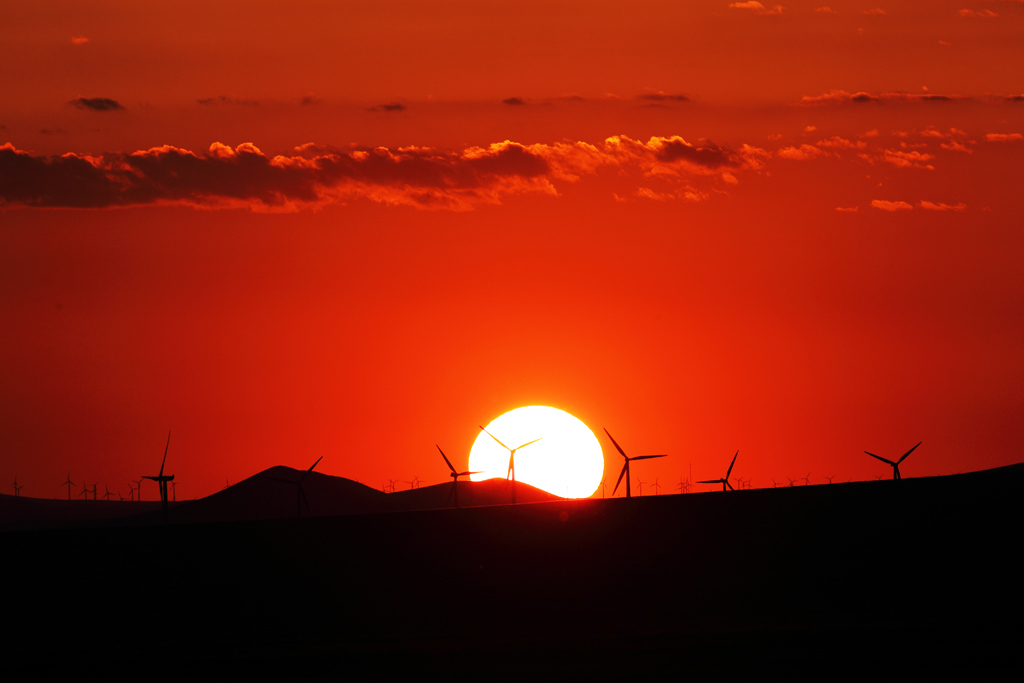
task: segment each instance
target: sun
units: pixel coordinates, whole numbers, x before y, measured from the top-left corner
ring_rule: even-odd
[[[486,425],[487,431],[511,449],[515,449],[515,479],[562,497],[581,498],[591,496],[600,484],[604,469],[604,459],[600,443],[591,430],[581,420],[560,409],[544,406],[526,406],[507,412]],[[505,478],[508,471],[510,452],[481,430],[472,447],[469,458],[469,470],[479,472],[470,478],[475,481],[498,477]],[[535,439],[539,440],[519,448]]]

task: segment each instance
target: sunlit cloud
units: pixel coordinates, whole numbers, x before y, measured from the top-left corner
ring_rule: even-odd
[[[82,109],[101,112],[121,110],[126,108],[117,101],[109,98],[93,98],[79,97],[69,102],[72,106]]]
[[[871,15],[882,16],[887,15],[886,9],[878,8],[873,8],[871,9],[862,10],[861,14],[867,15]]]
[[[828,156],[829,153],[812,145],[807,144],[803,144],[798,147],[789,146],[781,149],[776,152],[776,156],[783,159],[794,160],[806,160],[818,158],[824,156]]]
[[[909,210],[913,210],[913,205],[904,201],[872,200],[870,204],[872,207],[889,212],[895,212]]]
[[[928,163],[936,157],[931,154],[915,151],[906,151],[900,150],[884,149],[881,153],[880,159],[885,162],[901,168],[922,168],[933,170],[935,167]]]
[[[957,14],[962,17],[996,18],[998,14],[991,10],[987,9],[979,10],[965,9],[957,10]]]
[[[1024,141],[1024,134],[1018,133],[988,133],[985,137],[988,142],[1005,142]]]
[[[860,209],[856,206],[851,207],[836,207],[835,210],[842,213],[858,213]]]
[[[760,15],[777,15],[782,13],[784,9],[781,5],[775,5],[769,9],[760,2],[756,0],[749,0],[749,1],[729,3],[728,7],[732,9],[748,10]]]
[[[919,207],[926,210],[939,211],[964,211],[967,207],[965,203],[960,203],[953,205],[942,203],[935,203],[923,200],[919,202]]]
[[[84,45],[90,42],[89,37],[79,36],[73,36],[71,39],[71,44],[77,46]]]
[[[829,6],[823,6],[815,9],[815,12],[821,13],[832,14],[839,14]]]

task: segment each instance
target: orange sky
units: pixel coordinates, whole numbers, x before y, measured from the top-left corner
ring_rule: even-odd
[[[168,428],[173,431],[168,462],[183,498],[205,495],[276,463],[305,468],[323,454],[320,470],[379,486],[385,479],[447,480],[435,443],[463,465],[479,425],[520,404],[553,404],[614,435],[629,453],[670,453],[635,472],[670,489],[683,476],[717,478],[739,448],[735,474],[763,487],[810,475],[813,484],[887,474],[864,450],[894,457],[924,441],[902,469],[904,476],[944,474],[1018,462],[1023,426],[1021,179],[1024,161],[1024,2],[823,3],[633,2],[299,2],[284,16],[277,2],[174,3],[157,10],[134,3],[21,3],[0,26],[0,460],[0,483],[8,493],[16,475],[25,496],[61,496],[65,477],[127,494],[127,482],[156,469]],[[621,466],[604,441],[610,480]]]

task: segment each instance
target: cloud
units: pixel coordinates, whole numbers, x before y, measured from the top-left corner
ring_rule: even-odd
[[[126,108],[115,100],[107,98],[92,98],[78,97],[68,103],[78,108],[103,112],[108,111],[123,110]]]
[[[923,200],[919,202],[919,206],[923,209],[937,211],[964,211],[968,207],[963,203],[959,203],[955,205],[951,205],[943,203],[934,203]]]
[[[260,102],[257,100],[239,97],[234,95],[222,95],[214,97],[201,98],[196,101],[201,105],[206,106],[228,105],[251,106],[259,106]]]
[[[823,6],[815,9],[815,12],[821,13],[832,14],[837,14],[837,12],[828,6]]]
[[[689,102],[690,98],[684,95],[674,95],[666,93],[662,91],[652,91],[639,95],[637,98],[641,100],[652,102]]]
[[[1024,136],[1020,133],[1011,133],[1007,134],[1003,133],[988,133],[985,137],[988,142],[1001,142],[1024,141]]]
[[[861,91],[853,93],[843,90],[833,90],[816,96],[803,96],[799,103],[805,105],[819,105],[853,103],[859,104],[866,103],[907,102],[915,103],[920,102],[943,102],[970,99],[964,96],[953,94],[914,93],[894,92],[875,94]]]
[[[878,8],[862,10],[861,14],[868,15],[872,15],[883,16],[888,14],[884,9]]]
[[[798,147],[785,147],[777,151],[776,155],[780,158],[792,160],[807,160],[829,155],[830,154],[810,144],[803,144]]]
[[[855,149],[862,150],[866,148],[867,144],[862,140],[855,142],[849,140],[838,136],[833,137],[817,141],[816,146],[834,149]]]
[[[986,9],[980,10],[962,9],[957,11],[957,14],[962,17],[996,18],[998,14],[991,10]]]
[[[662,195],[688,199],[687,192],[700,194],[693,182],[736,184],[736,172],[758,167],[743,155],[707,142],[692,144],[678,136],[652,137],[646,142],[616,135],[596,144],[577,141],[525,145],[507,140],[482,147],[448,150],[417,147],[340,149],[307,144],[288,155],[269,156],[249,142],[233,147],[216,142],[203,154],[168,145],[127,154],[35,156],[7,144],[0,146],[0,206],[61,207],[107,207],[152,204],[173,204],[212,208],[246,207],[258,210],[296,210],[302,207],[355,199],[424,208],[469,209],[481,204],[498,203],[506,196],[528,193],[557,195],[556,183],[573,183],[604,168],[615,169],[620,182],[641,184]]]
[[[78,46],[86,44],[90,42],[88,37],[80,36],[72,36],[71,41],[72,45]]]
[[[734,9],[749,10],[760,15],[774,15],[781,14],[784,8],[780,5],[776,5],[771,8],[767,8],[760,2],[756,0],[748,0],[748,1],[729,3],[727,7]]]
[[[397,112],[405,111],[407,107],[400,103],[394,102],[392,103],[387,103],[375,106],[370,108],[370,111]]]
[[[885,149],[881,153],[881,160],[901,168],[925,168],[933,171],[935,167],[928,163],[926,163],[936,158],[931,154],[914,151],[908,151]]]
[[[302,97],[300,101],[301,105],[306,106],[310,106],[322,104],[325,100],[324,99],[311,94]]]
[[[855,213],[859,212],[859,208],[856,206],[851,207],[837,207],[834,209],[838,212],[847,213]]]
[[[502,99],[502,103],[507,105],[514,106],[518,106],[525,105],[524,100],[518,97],[510,97],[503,100]]]
[[[875,208],[889,212],[894,212],[914,209],[913,205],[904,201],[872,200],[870,205]]]

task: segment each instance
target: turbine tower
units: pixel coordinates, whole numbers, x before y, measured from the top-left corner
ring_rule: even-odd
[[[731,490],[735,490],[728,481],[730,475],[739,452],[737,451],[728,469],[725,477],[720,479],[699,481],[696,483],[721,483],[723,486],[723,493],[726,489],[726,487]]]
[[[469,472],[471,471],[457,472],[438,444],[436,445],[450,470],[450,476],[453,480],[447,501],[454,497],[455,508],[459,508],[458,499],[458,477],[471,475],[480,472]]]
[[[626,497],[631,498],[630,479],[629,474],[631,461],[638,460],[658,458],[667,456],[667,454],[649,455],[634,456],[632,457],[627,456],[623,450],[610,434],[606,428],[603,428],[608,437],[624,459],[624,465],[613,491],[613,497],[624,476],[626,480]]]
[[[899,468],[899,464],[911,454],[923,442],[920,442],[913,447],[895,462],[869,452],[865,451],[865,453],[892,466],[894,474],[894,480],[898,480],[901,479]]]
[[[302,485],[303,481],[313,470],[322,459],[322,455],[296,480],[285,479],[276,477],[269,477],[270,479],[291,485],[296,485],[296,517],[301,517],[301,506],[304,501],[308,512],[310,509]]]
[[[542,439],[543,437],[530,441],[514,448],[510,448],[485,429],[484,427],[480,426],[480,429],[486,433],[500,445],[511,453],[510,454],[508,470],[506,478],[507,480],[511,479],[512,484],[511,503],[515,505],[516,501],[515,471],[514,458],[515,452]]]
[[[152,480],[157,482],[159,487],[162,509],[166,516],[168,505],[168,500],[167,483],[174,480],[174,475],[163,475],[164,468],[169,447],[170,431],[169,431],[167,443],[165,447],[165,454],[161,466],[159,475],[153,476],[144,476],[141,478]]]

